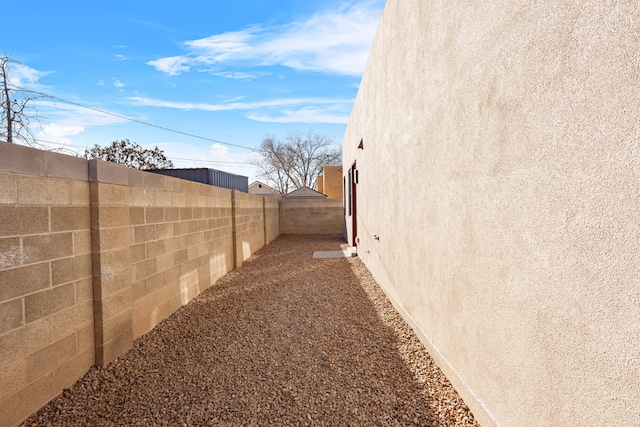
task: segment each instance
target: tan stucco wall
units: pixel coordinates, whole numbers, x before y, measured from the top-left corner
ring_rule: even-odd
[[[324,194],[331,199],[342,199],[343,188],[342,173],[342,166],[340,165],[338,166],[325,166],[323,169],[323,188],[318,190]]]
[[[546,426],[638,425],[640,410],[640,294],[638,260],[640,250],[640,157],[638,142],[640,122],[639,34],[640,4],[630,0],[613,3],[593,0],[578,2],[533,1],[443,2],[417,0],[388,0],[344,139],[344,173],[357,159],[358,171],[358,254],[421,335],[426,345],[483,425]],[[362,138],[364,150],[355,149]]]

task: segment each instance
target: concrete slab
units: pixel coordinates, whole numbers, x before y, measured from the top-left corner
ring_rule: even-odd
[[[325,259],[342,258],[346,258],[351,257],[357,255],[356,248],[351,247],[345,250],[327,251],[313,251],[313,259]]]

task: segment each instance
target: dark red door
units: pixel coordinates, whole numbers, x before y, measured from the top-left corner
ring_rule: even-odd
[[[357,202],[356,192],[358,180],[358,172],[356,168],[356,164],[355,161],[350,171],[351,177],[351,201],[352,210],[351,208],[352,224],[352,246],[357,246],[357,215],[356,200]]]

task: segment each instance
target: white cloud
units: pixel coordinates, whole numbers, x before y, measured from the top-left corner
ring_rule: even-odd
[[[113,86],[119,89],[121,89],[125,87],[125,83],[124,85],[119,79],[114,78],[112,79],[113,83],[112,82]]]
[[[37,105],[38,111],[44,116],[51,118],[55,118],[55,124],[62,126],[80,126],[84,127],[93,126],[102,126],[128,122],[125,119],[78,106],[46,100],[38,100]]]
[[[347,111],[341,114],[330,110],[330,109],[305,108],[297,110],[283,110],[279,116],[274,116],[266,114],[258,114],[252,113],[247,116],[248,119],[261,122],[278,123],[313,123],[344,124],[348,123],[349,117],[349,112]]]
[[[263,66],[280,65],[299,70],[315,71],[336,74],[358,76],[363,72],[383,6],[382,1],[364,1],[350,6],[346,5],[338,9],[319,13],[304,21],[294,22],[287,25],[265,28],[254,26],[243,30],[224,33],[184,43],[189,52],[185,55],[163,58],[148,63],[157,69],[170,75],[176,75],[189,70],[193,66],[240,63],[250,66]]]
[[[104,80],[99,80],[97,83],[98,86],[103,86],[105,85]]]
[[[159,71],[163,72],[171,76],[178,75],[182,72],[190,70],[190,66],[186,64],[190,63],[190,58],[181,56],[171,57],[161,58],[157,60],[147,62],[148,65],[152,65],[154,67]]]
[[[50,123],[46,125],[43,125],[41,131],[36,136],[37,139],[42,141],[58,143],[64,145],[70,145],[71,141],[68,137],[77,135],[85,131],[85,127],[81,126],[65,125],[54,123]]]
[[[250,72],[238,71],[234,72],[228,71],[219,71],[215,69],[199,69],[198,72],[207,73],[212,74],[212,75],[229,79],[242,80],[249,80],[257,78],[268,75],[271,73],[263,72]]]
[[[217,104],[166,101],[142,97],[129,97],[128,99],[134,102],[138,105],[186,110],[213,111],[254,110],[246,116],[251,120],[275,123],[314,123],[347,124],[353,100],[349,99],[296,98],[268,100],[252,102],[232,102]]]
[[[351,105],[354,100],[338,99],[293,98],[251,102],[232,102],[224,104],[212,104],[184,102],[167,101],[143,97],[129,97],[128,99],[134,102],[138,105],[156,107],[160,107],[187,110],[216,111],[244,110],[251,109],[279,107],[308,104],[336,104]]]
[[[211,146],[210,153],[213,157],[221,161],[232,161],[232,160],[229,154],[229,147],[226,146],[218,143],[216,143]]]
[[[120,54],[116,54],[115,57],[120,60],[125,61],[130,59],[130,58],[124,55]]]
[[[214,63],[227,61],[241,54],[250,53],[252,48],[251,43],[256,37],[256,33],[262,32],[260,27],[254,26],[242,31],[229,32],[218,35],[214,35],[206,38],[186,42],[185,45],[205,54],[198,59],[203,63]]]
[[[9,63],[9,83],[15,86],[22,87],[26,85],[33,85],[37,84],[40,79],[47,75],[51,74],[51,72],[43,72],[22,64],[18,63]]]
[[[51,123],[43,126],[41,133],[50,137],[57,139],[63,138],[67,136],[74,136],[79,134],[86,129],[82,126],[62,126]]]
[[[163,150],[166,156],[173,161],[175,167],[182,168],[188,168],[207,167],[249,177],[249,181],[255,180],[257,174],[256,168],[248,163],[250,159],[254,158],[254,152],[232,152],[229,147],[218,143],[213,144],[209,147],[205,146],[198,146],[185,143],[167,142],[161,142],[153,145],[158,147]],[[148,148],[154,148],[150,146]]]
[[[38,100],[37,103],[38,112],[44,117],[51,119],[51,121],[42,125],[36,135],[36,139],[44,145],[48,145],[47,142],[52,142],[51,148],[60,148],[60,145],[67,146],[72,143],[70,137],[76,136],[84,132],[88,127],[103,126],[125,123],[125,119],[119,118],[81,107],[47,100]]]

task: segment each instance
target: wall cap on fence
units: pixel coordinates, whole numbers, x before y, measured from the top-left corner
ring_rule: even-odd
[[[125,166],[110,162],[95,159],[91,159],[89,162],[89,177],[91,182],[98,182],[125,185],[129,185],[129,168]]]
[[[0,142],[0,169],[4,172],[16,173],[25,175],[58,178],[65,179],[88,180],[88,161],[82,158],[54,152],[42,150],[16,144],[4,142]]]

